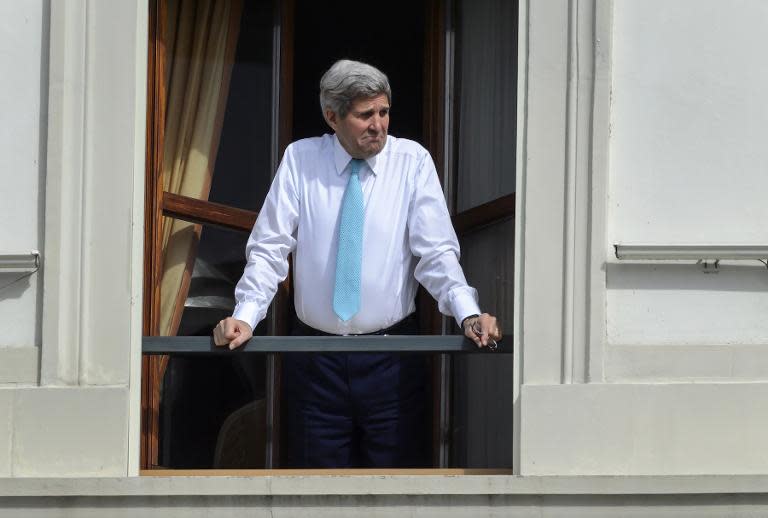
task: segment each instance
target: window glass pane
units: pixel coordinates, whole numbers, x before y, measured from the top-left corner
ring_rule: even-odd
[[[513,356],[509,354],[457,355],[453,358],[454,375],[452,464],[457,467],[476,468],[511,468],[512,463],[513,403]],[[512,322],[514,258],[514,219],[509,219],[475,232],[461,239],[462,265],[469,283],[478,289],[480,296],[480,305],[483,311],[496,315],[506,336],[500,347],[512,347]]]
[[[272,93],[272,44],[273,2],[265,0],[249,0],[244,2],[237,51],[232,69],[229,91],[209,199],[211,201],[258,212],[271,183],[272,171],[271,159]]]
[[[266,393],[266,359],[264,355],[235,354],[223,356],[174,355],[169,358],[162,384],[160,411],[160,465],[173,468],[263,468],[265,455]],[[193,265],[188,291],[184,297],[184,280],[174,285],[164,284],[167,289],[176,289],[181,293],[160,293],[163,301],[183,298],[178,335],[210,336],[212,329],[220,319],[231,315],[234,304],[234,287],[242,273],[245,262],[245,245],[248,235],[205,225],[200,229],[199,243],[195,236],[196,226],[172,219],[165,219],[167,223],[176,224],[179,236],[169,239],[169,247],[185,246]],[[266,335],[269,316],[254,330],[257,335]],[[181,257],[185,249],[172,256]]]
[[[460,0],[458,7],[457,91],[458,99],[458,163],[457,208],[460,212],[513,192],[515,188],[517,22],[516,3],[506,0]]]
[[[221,2],[214,0],[164,0],[167,16],[167,31],[164,35],[166,100],[161,183],[158,190],[257,211],[271,183],[272,69],[273,2],[269,0],[249,0],[241,2]],[[233,354],[221,356],[176,355],[168,357],[160,387],[159,465],[176,468],[263,468],[265,464],[266,431],[266,358],[262,355]],[[159,330],[161,335],[210,335],[215,323],[231,314],[234,304],[234,287],[244,268],[246,234],[164,218],[160,244],[161,252]],[[253,332],[258,335],[266,334],[270,315]]]
[[[168,0],[168,17],[166,67],[166,104],[165,131],[163,139],[162,190],[198,199],[203,199],[255,211],[259,209],[271,180],[272,74],[273,1],[267,0],[250,0],[242,2],[220,2],[212,0]]]
[[[512,319],[514,262],[514,219],[510,218],[465,235],[461,239],[461,263],[469,284],[479,290],[481,307],[484,311],[494,314],[506,325],[511,325]]]
[[[161,280],[160,307],[160,321],[161,335],[172,335],[191,336],[210,335],[212,328],[223,318],[231,315],[234,307],[234,287],[242,274],[245,264],[245,250],[248,234],[224,229],[209,225],[197,225],[174,218],[163,218],[164,231],[168,236],[162,252],[163,270]],[[267,318],[258,327],[266,326]]]
[[[210,330],[222,318],[212,319],[214,313],[230,316],[234,308],[234,288],[242,274],[245,264],[245,248],[249,234],[222,229],[204,224],[201,230],[200,242],[198,247],[185,304],[179,335],[210,334]]]
[[[159,462],[162,467],[195,469],[208,468],[265,468],[266,436],[265,355],[245,354],[234,354],[230,356],[214,356],[174,355],[169,358],[161,389],[159,443],[160,449]]]

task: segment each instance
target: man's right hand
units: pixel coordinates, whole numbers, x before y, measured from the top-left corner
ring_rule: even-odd
[[[216,346],[224,346],[228,345],[230,350],[237,348],[252,337],[252,330],[249,324],[243,321],[228,316],[226,319],[220,321],[213,331],[214,342]]]

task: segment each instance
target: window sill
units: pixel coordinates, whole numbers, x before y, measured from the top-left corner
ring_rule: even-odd
[[[344,495],[620,495],[735,494],[768,493],[768,475],[696,475],[674,476],[517,476],[506,474],[458,474],[443,473],[439,470],[412,470],[414,474],[404,474],[407,470],[402,470],[397,474],[391,474],[392,470],[366,470],[360,474],[301,471],[291,475],[289,470],[257,470],[261,475],[249,475],[247,471],[214,472],[199,471],[200,475],[151,476],[108,478],[0,478],[0,497],[91,496],[180,496],[263,495],[267,496]],[[418,474],[422,471],[432,471],[436,474]]]

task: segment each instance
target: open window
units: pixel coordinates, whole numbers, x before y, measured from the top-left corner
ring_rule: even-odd
[[[511,336],[512,296],[517,28],[516,2],[486,1],[397,0],[384,10],[343,1],[329,6],[308,0],[276,1],[153,0],[150,6],[149,98],[146,215],[144,335],[152,336],[207,336],[218,321],[232,312],[234,286],[243,270],[245,242],[285,146],[294,139],[328,133],[318,105],[317,86],[321,74],[334,60],[346,57],[372,63],[388,74],[393,90],[391,134],[420,140],[431,152],[443,181],[463,249],[463,263],[469,281],[481,291],[481,306],[499,315]],[[142,468],[280,468],[280,433],[279,354],[145,356],[142,377]],[[434,391],[432,435],[435,467],[511,468],[512,434],[512,355],[499,359],[433,355]],[[291,278],[282,284],[266,318],[256,329],[254,335],[286,335],[292,309]],[[422,334],[458,334],[453,320],[441,317],[429,295],[420,292],[417,310]]]

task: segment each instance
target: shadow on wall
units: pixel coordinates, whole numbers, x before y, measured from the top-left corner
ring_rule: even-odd
[[[634,264],[606,264],[607,286],[608,290],[682,290],[760,292],[768,291],[768,269],[763,265],[740,262],[722,262],[715,268],[713,262],[709,262],[706,267],[703,263],[697,264],[689,261],[685,264],[660,264],[656,263]]]
[[[25,291],[30,288],[32,276],[38,273],[36,271],[22,274],[18,273],[0,273],[0,301],[5,300],[21,298]]]

